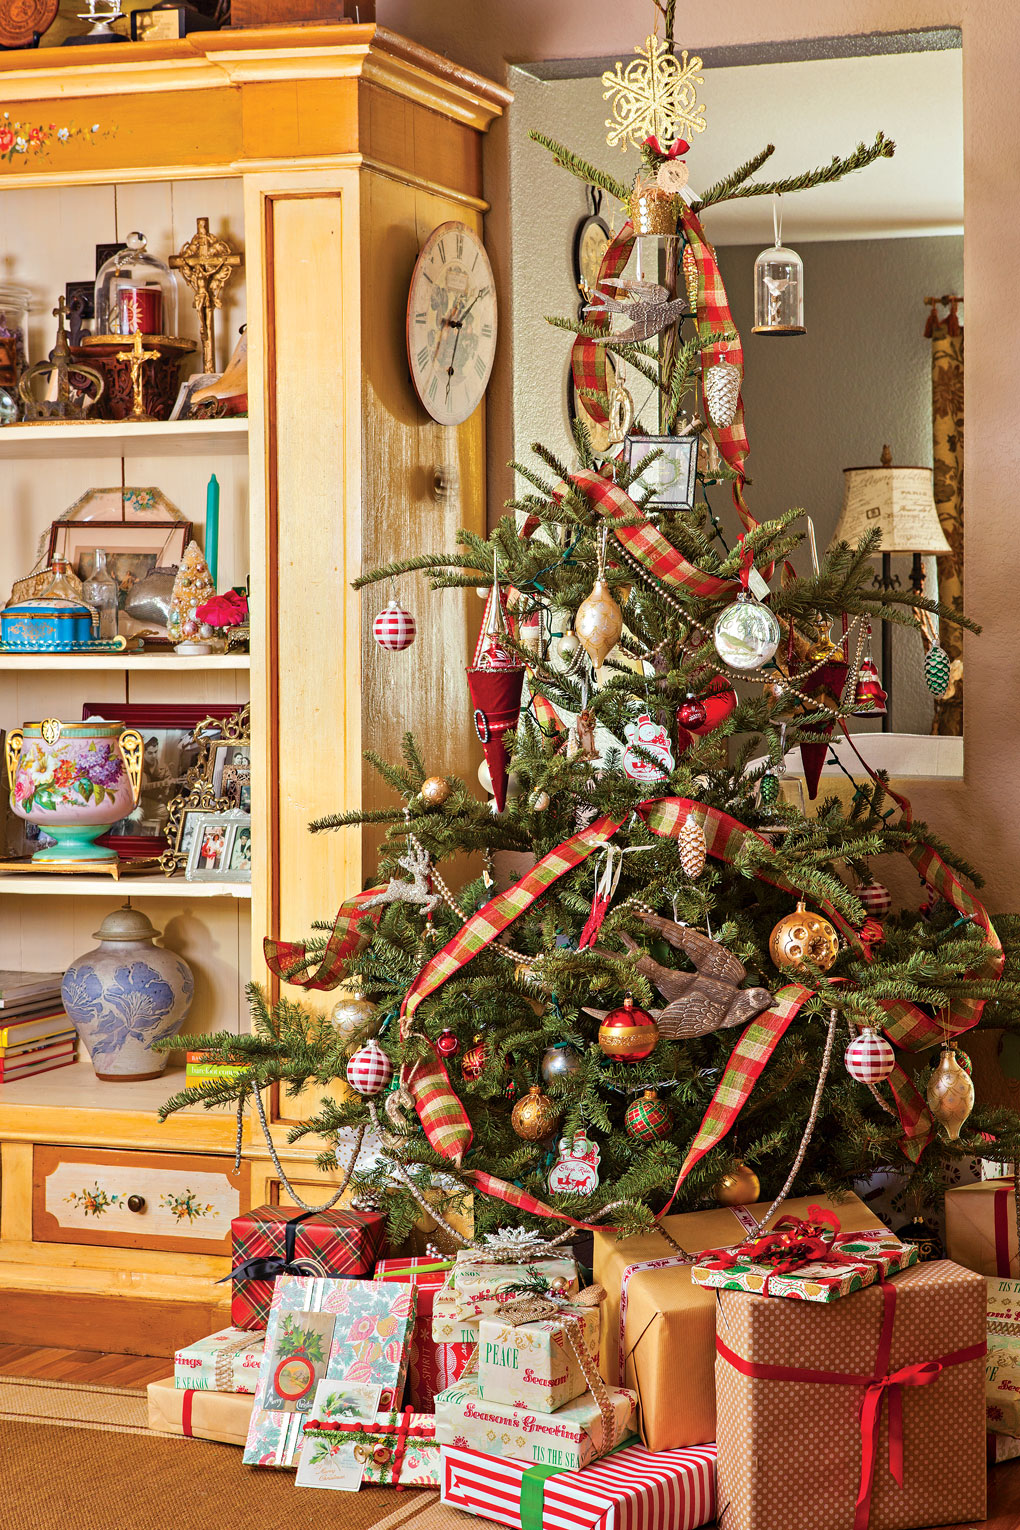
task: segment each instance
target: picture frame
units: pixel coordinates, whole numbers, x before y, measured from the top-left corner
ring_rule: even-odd
[[[628,491],[633,499],[637,493],[654,491],[646,506],[652,512],[667,510],[693,510],[695,502],[699,436],[692,434],[687,436],[647,436],[627,435],[624,440],[624,460],[631,471],[651,452],[659,450],[664,454],[637,479],[633,480]]]
[[[237,807],[250,812],[251,800],[251,750],[249,738],[239,739],[219,738],[210,743],[208,776],[217,797],[224,797]]]
[[[47,560],[51,566],[55,557],[65,559],[83,583],[95,569],[97,551],[102,548],[107,553],[107,569],[118,585],[118,631],[127,637],[144,630],[153,633],[151,641],[166,643],[168,638],[158,624],[137,621],[126,612],[125,604],[133,587],[159,569],[175,569],[179,566],[191,536],[192,527],[189,521],[157,522],[110,520],[60,521],[51,524]]]
[[[207,881],[241,883],[251,881],[251,815],[235,808],[224,812],[203,812],[193,815],[195,820],[185,874],[188,882]]]
[[[82,718],[102,717],[139,730],[144,742],[142,785],[138,805],[132,813],[112,826],[97,843],[116,850],[120,859],[131,860],[146,857],[161,857],[170,847],[167,834],[171,802],[186,795],[195,783],[206,778],[210,743],[237,725],[241,717],[246,735],[249,729],[247,705],[237,703],[211,708],[204,704],[140,704],[105,701],[83,703]],[[209,805],[216,801],[210,790]]]
[[[169,805],[166,827],[167,847],[160,859],[161,868],[167,876],[172,876],[186,867],[198,817],[211,812],[220,813],[228,811],[235,805],[225,798],[216,796],[210,782],[204,779],[192,785],[186,794],[173,800]]]

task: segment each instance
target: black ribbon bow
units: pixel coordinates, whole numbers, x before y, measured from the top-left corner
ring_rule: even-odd
[[[232,1279],[249,1280],[275,1280],[278,1276],[286,1274],[318,1276],[324,1273],[319,1261],[312,1259],[295,1259],[296,1237],[299,1225],[309,1217],[315,1215],[315,1211],[306,1211],[288,1220],[284,1229],[284,1256],[255,1256],[234,1267],[229,1273],[216,1283],[224,1283]]]

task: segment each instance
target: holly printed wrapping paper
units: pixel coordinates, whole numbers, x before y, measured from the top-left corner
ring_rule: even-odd
[[[349,1384],[350,1405],[370,1414],[399,1407],[406,1376],[410,1334],[415,1317],[416,1297],[415,1287],[355,1280],[282,1276],[277,1282],[270,1312],[263,1359],[244,1459],[247,1464],[293,1469],[300,1451],[303,1425],[314,1403],[318,1385],[323,1381]]]
[[[548,1318],[511,1326],[498,1315],[479,1319],[478,1370],[478,1395],[486,1401],[506,1403],[549,1414],[588,1392],[588,1384],[568,1339],[567,1324],[576,1329],[579,1340],[598,1364],[600,1314],[598,1308],[572,1309],[577,1316]]]
[[[435,1417],[408,1408],[402,1412],[377,1413],[351,1402],[349,1390],[324,1380],[318,1387],[314,1408],[305,1421],[296,1485],[355,1492],[363,1485],[402,1487],[439,1485],[440,1453],[435,1438]]]
[[[442,1501],[453,1508],[520,1530],[694,1530],[716,1518],[716,1447],[711,1445],[653,1454],[636,1443],[581,1471],[552,1472],[523,1462],[502,1459],[462,1447],[442,1446]]]
[[[902,1243],[892,1233],[876,1230],[844,1238],[836,1235],[828,1245],[828,1252],[823,1261],[806,1260],[799,1264],[794,1258],[774,1265],[744,1253],[742,1249],[710,1251],[702,1255],[692,1271],[692,1280],[698,1285],[714,1289],[741,1290],[761,1295],[819,1302],[830,1302],[862,1289],[918,1263],[917,1246]]]
[[[590,1396],[573,1401],[552,1414],[482,1400],[474,1379],[463,1380],[440,1395],[435,1400],[436,1441],[566,1471],[581,1470],[603,1452],[603,1424],[597,1403]],[[610,1388],[609,1393],[616,1425],[615,1439],[618,1444],[634,1431],[636,1398],[632,1392]]]
[[[233,1326],[251,1331],[266,1329],[275,1280],[282,1274],[361,1277],[371,1274],[385,1235],[385,1220],[380,1213],[340,1209],[302,1214],[289,1208],[263,1206],[244,1213],[232,1220],[232,1318]]]
[[[235,1328],[228,1328],[176,1350],[174,1358],[174,1378],[177,1388],[255,1394],[264,1347],[264,1336]]]
[[[417,1314],[411,1338],[408,1378],[408,1393],[411,1406],[422,1413],[431,1413],[435,1396],[460,1379],[475,1349],[476,1334],[468,1332],[457,1322],[451,1324],[450,1339],[436,1340],[433,1330],[435,1303],[454,1264],[454,1260],[436,1261],[418,1257],[382,1259],[376,1263],[374,1280],[410,1282],[417,1288]]]

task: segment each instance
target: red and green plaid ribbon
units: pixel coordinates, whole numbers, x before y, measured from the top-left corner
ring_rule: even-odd
[[[609,392],[608,357],[606,345],[580,335],[572,342],[571,365],[574,388],[579,397],[583,397],[584,410],[599,425],[607,425],[609,416],[605,406],[599,399],[582,395],[582,389],[608,397]],[[628,264],[635,238],[633,226],[628,220],[610,243],[602,259],[596,285],[596,291],[607,297],[616,297],[616,288],[605,284],[608,278],[617,278]],[[604,310],[585,315],[588,323],[603,332],[611,327],[611,312]]]
[[[321,961],[314,970],[309,970],[311,961],[304,943],[278,941],[265,937],[263,948],[266,965],[272,973],[293,986],[315,990],[329,990],[336,987],[344,977],[344,963],[368,946],[383,911],[382,905],[367,910],[364,905],[385,890],[382,884],[357,894],[342,904],[337,914]]]
[[[700,340],[704,341],[713,334],[732,333],[733,339],[704,346],[701,352],[702,380],[708,368],[723,359],[743,373],[743,355],[741,341],[732,317],[727,295],[713,247],[708,240],[698,217],[686,204],[681,204],[681,226],[696,263],[698,275],[697,325]],[[743,401],[738,395],[737,407],[730,426],[720,427],[710,423],[712,434],[727,465],[744,480],[744,465],[749,448],[744,422]]]

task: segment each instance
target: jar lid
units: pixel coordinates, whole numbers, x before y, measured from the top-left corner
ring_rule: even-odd
[[[134,941],[143,942],[153,940],[160,933],[142,911],[125,904],[105,917],[98,931],[92,933],[96,939],[126,942]]]

